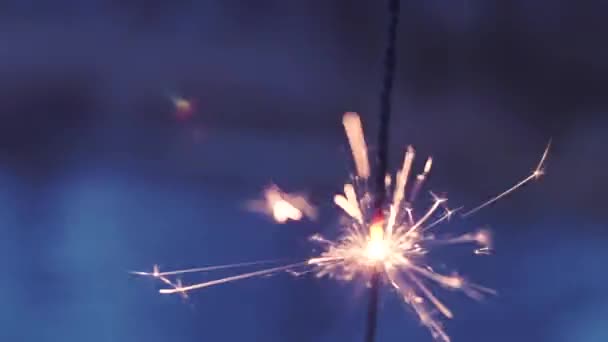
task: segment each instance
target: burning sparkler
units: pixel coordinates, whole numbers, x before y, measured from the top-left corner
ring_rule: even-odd
[[[432,158],[428,159],[422,172],[416,176],[410,190],[408,185],[415,153],[414,147],[406,147],[402,167],[396,174],[394,183],[389,175],[384,179],[388,190],[392,187],[392,201],[387,207],[380,210],[374,206],[374,195],[368,190],[367,181],[370,175],[370,169],[362,125],[358,114],[350,112],[344,115],[343,122],[355,162],[356,172],[352,183],[345,183],[343,193],[334,196],[334,202],[347,216],[349,223],[344,226],[341,236],[334,241],[317,234],[311,236],[310,240],[321,245],[323,250],[320,254],[301,262],[258,270],[187,286],[173,282],[168,277],[186,273],[205,272],[222,269],[256,266],[269,261],[217,266],[161,273],[156,266],[152,273],[140,272],[135,274],[155,277],[170,287],[159,291],[163,294],[184,294],[191,291],[234,281],[287,271],[297,275],[312,272],[318,277],[325,276],[344,281],[351,281],[358,278],[369,280],[378,275],[382,283],[390,286],[399,297],[413,308],[423,325],[427,327],[436,339],[445,342],[451,341],[434,312],[449,318],[453,317],[452,311],[438,299],[428,286],[429,281],[448,289],[458,290],[475,299],[479,299],[485,294],[493,294],[492,290],[466,281],[457,274],[444,275],[436,272],[425,262],[425,257],[435,246],[460,243],[471,243],[477,246],[474,254],[488,254],[491,247],[489,233],[485,230],[445,239],[441,239],[428,232],[439,224],[450,219],[460,209],[449,209],[446,204],[447,199],[431,193],[433,201],[429,208],[420,214],[415,213],[412,204],[423,185],[432,167]],[[543,174],[545,161],[549,150],[547,146],[538,165],[531,174],[504,192],[462,215],[467,216],[489,205]],[[278,222],[300,218],[293,208],[277,210],[283,214],[276,215],[276,203],[284,198],[279,190],[271,188],[267,194],[268,208],[274,208],[273,215]]]

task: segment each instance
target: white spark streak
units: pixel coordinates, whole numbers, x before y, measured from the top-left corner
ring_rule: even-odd
[[[461,216],[465,217],[469,216],[490,205],[508,195],[515,191],[529,182],[535,179],[537,179],[544,174],[544,164],[550,148],[552,142],[549,142],[545,149],[541,158],[535,170],[531,174],[514,185],[508,189],[476,207],[465,213]]]
[[[364,179],[368,178],[370,174],[369,160],[364,135],[360,118],[358,114],[353,112],[347,112],[343,117],[343,123],[353,155],[358,176]]]

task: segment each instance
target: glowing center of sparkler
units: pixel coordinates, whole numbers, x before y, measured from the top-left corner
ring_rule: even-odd
[[[385,240],[370,240],[367,246],[366,251],[366,256],[371,260],[375,262],[383,262],[386,257],[389,254],[388,247]]]
[[[384,238],[383,220],[380,220],[373,223],[370,227],[370,234],[368,243],[366,247],[365,253],[367,258],[374,262],[382,262],[388,256],[389,252],[389,247],[387,242]]]

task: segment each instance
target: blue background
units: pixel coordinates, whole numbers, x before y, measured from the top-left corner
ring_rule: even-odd
[[[370,142],[375,139],[386,19],[384,4],[368,1],[126,1],[3,1],[0,11],[0,341],[183,341],[355,341],[361,338],[367,298],[363,286],[307,277],[295,279],[285,274],[239,282],[196,292],[185,303],[178,297],[157,295],[158,283],[128,275],[129,270],[148,270],[157,262],[165,269],[273,258],[302,259],[313,253],[306,237],[315,232],[336,232],[339,214],[330,200],[347,178],[352,165],[340,121],[344,110],[361,112]],[[419,168],[426,154],[436,157],[429,188],[448,193],[453,206],[473,206],[525,176],[535,166],[549,137],[554,139],[546,177],[467,220],[456,220],[440,228],[445,232],[461,232],[489,224],[495,235],[495,256],[474,258],[468,248],[436,253],[437,260],[500,293],[480,303],[448,291],[439,294],[454,310],[455,318],[445,324],[454,341],[492,341],[607,342],[608,296],[605,289],[608,234],[605,216],[608,55],[605,45],[607,5],[599,1],[433,1],[403,1],[391,142],[391,165],[398,167],[406,144],[417,146]],[[289,191],[305,191],[320,208],[320,220],[279,225],[242,209],[245,201],[256,198],[271,181]],[[389,291],[383,292],[378,341],[431,341],[429,334]],[[178,121],[169,97],[174,94],[197,100],[192,118]]]

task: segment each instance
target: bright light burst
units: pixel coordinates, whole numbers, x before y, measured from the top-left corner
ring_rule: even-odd
[[[441,238],[431,233],[431,229],[453,217],[461,208],[451,209],[447,207],[447,198],[431,194],[433,202],[425,211],[419,214],[414,209],[413,204],[432,168],[432,159],[428,157],[422,172],[412,177],[411,172],[415,154],[413,147],[407,147],[401,169],[396,173],[394,181],[388,174],[385,179],[386,191],[392,194],[391,202],[380,210],[374,207],[374,194],[368,190],[367,181],[371,173],[361,121],[357,113],[349,112],[344,115],[343,122],[355,163],[357,173],[353,178],[353,182],[345,184],[343,194],[335,195],[334,202],[346,215],[348,223],[344,224],[342,233],[335,241],[316,234],[309,239],[322,247],[322,253],[301,262],[257,270],[186,286],[169,279],[173,276],[188,273],[257,266],[279,261],[250,262],[166,272],[160,272],[156,265],[153,272],[132,272],[136,274],[157,278],[170,287],[159,291],[163,294],[185,294],[190,291],[244,279],[287,271],[295,275],[313,273],[318,277],[326,276],[343,281],[362,279],[367,282],[373,274],[380,274],[384,283],[392,288],[396,294],[416,312],[422,324],[430,330],[435,339],[446,342],[450,340],[439,320],[437,313],[448,318],[454,317],[452,311],[436,297],[428,285],[432,282],[447,289],[458,290],[475,299],[480,299],[485,294],[493,294],[493,290],[468,282],[458,274],[441,274],[431,268],[426,257],[435,247],[449,244],[468,243],[476,245],[475,254],[482,255],[491,253],[491,236],[484,230],[449,238]],[[276,204],[285,198],[278,188],[268,188],[266,195],[267,213],[272,213],[278,222],[301,218],[295,207],[276,208]],[[532,173],[507,190],[463,214],[468,216],[504,197],[544,173],[544,165],[549,149],[548,145],[539,163]],[[413,178],[413,184],[407,183]]]

